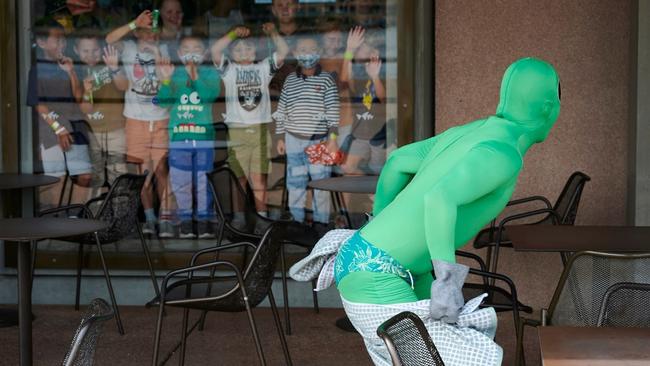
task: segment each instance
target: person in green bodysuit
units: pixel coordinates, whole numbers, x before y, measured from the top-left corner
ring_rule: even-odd
[[[501,212],[511,197],[523,164],[523,157],[531,146],[546,139],[559,114],[560,108],[559,78],[553,67],[545,61],[524,57],[508,67],[502,80],[499,104],[495,115],[450,129],[435,137],[402,147],[390,155],[379,178],[373,210],[374,218],[341,246],[335,262],[335,277],[338,289],[344,300],[354,303],[375,304],[396,304],[430,299],[431,318],[454,324],[464,303],[461,290],[468,268],[455,262],[455,250],[476,235],[481,228]]]

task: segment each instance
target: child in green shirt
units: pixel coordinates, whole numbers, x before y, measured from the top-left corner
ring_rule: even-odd
[[[198,238],[214,238],[214,231],[211,223],[214,218],[211,193],[208,188],[206,173],[212,170],[214,154],[214,142],[215,136],[212,115],[212,107],[220,92],[220,75],[214,68],[201,66],[205,56],[205,46],[200,38],[193,36],[185,36],[179,41],[178,56],[185,67],[175,68],[169,59],[161,59],[157,66],[162,83],[158,93],[158,101],[160,105],[170,107],[169,135],[170,139],[169,154],[170,180],[178,206],[177,215],[181,221],[179,238],[195,238],[192,221],[193,216],[198,222]],[[194,210],[193,206],[194,198],[197,202]]]

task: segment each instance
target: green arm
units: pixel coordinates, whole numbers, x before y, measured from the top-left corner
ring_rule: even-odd
[[[432,260],[442,260],[451,263],[455,263],[456,227],[464,224],[456,222],[458,207],[467,204],[472,203],[488,216],[494,212],[499,212],[504,206],[500,200],[490,199],[480,200],[496,191],[514,178],[518,173],[522,165],[521,157],[515,149],[503,143],[489,142],[478,145],[467,152],[461,163],[453,168],[439,180],[437,184],[424,195],[424,222],[426,243]],[[428,170],[419,174],[437,174],[433,171]],[[421,177],[418,174],[418,179],[427,179],[426,175]]]
[[[435,144],[437,140],[437,136],[422,141],[413,143],[402,147],[392,152],[383,167],[377,185],[373,210],[373,216],[377,215],[406,187],[420,167],[421,163]]]

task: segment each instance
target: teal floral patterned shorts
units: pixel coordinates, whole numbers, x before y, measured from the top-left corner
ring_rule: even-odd
[[[376,247],[360,236],[359,231],[357,231],[340,247],[335,264],[335,278],[337,285],[349,272],[359,272],[363,271],[394,274],[402,278],[413,287],[413,279],[409,271],[394,258],[382,249]]]

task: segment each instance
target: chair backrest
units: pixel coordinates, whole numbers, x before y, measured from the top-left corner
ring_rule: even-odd
[[[272,285],[283,241],[286,237],[286,223],[277,222],[272,224],[267,228],[258,245],[256,250],[251,257],[243,272],[244,282],[251,306],[257,306],[267,296],[268,292]]]
[[[569,178],[554,205],[553,209],[559,216],[562,221],[558,224],[567,225],[573,225],[575,221],[582,193],[585,185],[592,178],[581,172],[574,172]],[[553,218],[549,215],[544,221],[549,224],[553,224]]]
[[[93,362],[96,345],[100,334],[103,323],[113,317],[113,313],[112,309],[108,303],[102,299],[98,298],[92,301],[84,314],[73,338],[71,346],[66,355],[62,364],[65,366],[91,366]]]
[[[213,165],[215,169],[222,166],[226,163],[228,156],[228,147],[215,147],[214,152],[214,161]],[[217,122],[213,124],[215,132],[215,142],[224,142],[229,141],[228,134],[228,127],[225,123],[221,122]]]
[[[219,168],[208,174],[208,179],[213,195],[217,213],[219,217],[229,230],[237,232],[238,231],[249,233],[253,233],[260,218],[257,213],[252,195],[252,190],[248,187],[242,187],[239,180],[233,170],[225,166]],[[242,213],[246,224],[242,227],[233,228],[232,221],[233,217],[236,212]]]
[[[596,326],[598,321],[602,303],[608,290],[611,286],[621,282],[650,283],[650,254],[621,254],[590,252],[576,252],[567,262],[549,307],[547,322],[553,325],[574,326]]]
[[[389,319],[379,326],[377,330],[377,334],[386,344],[394,366],[412,366],[429,365],[438,366],[444,364],[428,332],[421,319],[415,314],[411,312],[402,312]]]
[[[140,193],[145,183],[146,177],[146,173],[142,175],[128,174],[121,175],[115,179],[104,199],[100,203],[99,207],[95,212],[95,219],[101,220],[109,223],[109,227],[105,230],[98,232],[100,239],[103,243],[118,241],[130,234],[136,229],[138,210],[140,206]]]
[[[601,308],[598,321],[598,326],[617,327],[650,327],[650,314],[647,310],[650,306],[650,284],[646,283],[637,283],[623,282],[611,286],[607,291],[604,297]]]

